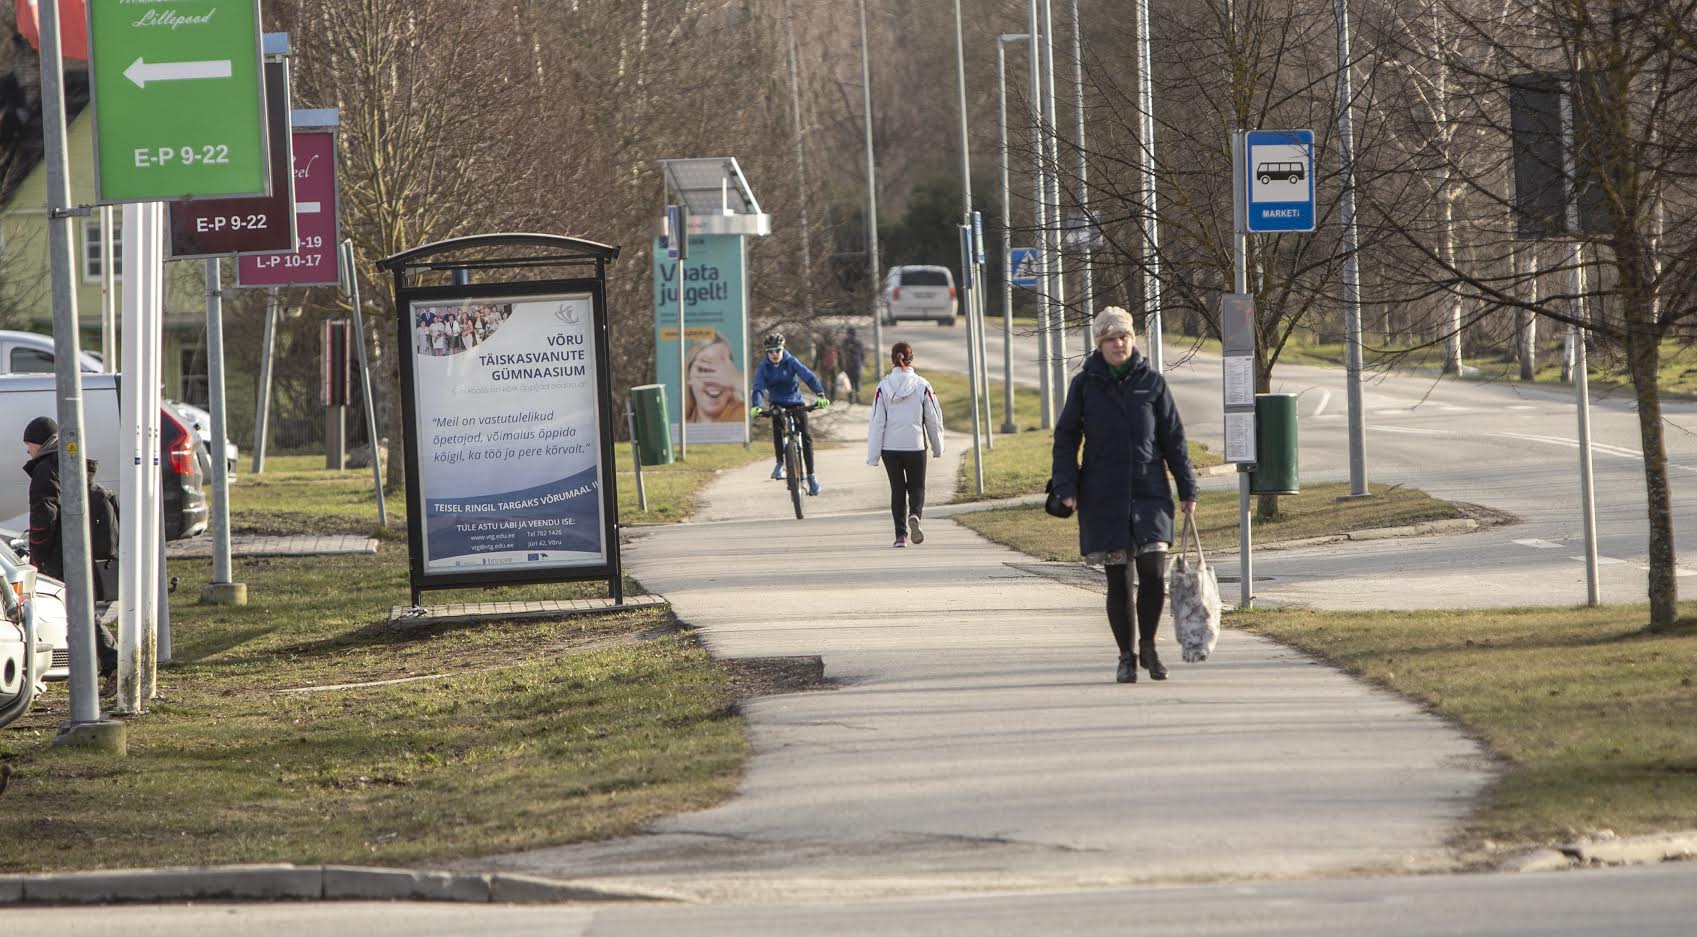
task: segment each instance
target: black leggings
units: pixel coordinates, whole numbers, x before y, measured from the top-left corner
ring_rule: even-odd
[[[923,515],[927,450],[902,451],[882,449],[880,458],[888,476],[891,490],[890,501],[896,536],[904,538],[908,533],[907,517]]]
[[[1167,551],[1145,553],[1134,558],[1138,584],[1136,602],[1136,615],[1140,640],[1144,642],[1154,642],[1164,603],[1164,580]],[[1110,625],[1122,655],[1132,653],[1132,611],[1129,599],[1129,569],[1127,564],[1105,565],[1108,586],[1107,610]]]
[[[805,410],[793,413],[801,437],[803,458],[806,472],[809,476],[814,474],[814,461],[813,444]],[[774,411],[772,415],[775,462],[782,463],[784,457],[783,448],[783,434],[782,413]]]

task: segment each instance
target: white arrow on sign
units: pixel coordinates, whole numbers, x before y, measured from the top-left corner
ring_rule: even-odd
[[[149,81],[183,80],[192,79],[229,78],[232,74],[232,60],[218,60],[147,64],[141,56],[124,71],[124,76],[141,88],[145,88]]]

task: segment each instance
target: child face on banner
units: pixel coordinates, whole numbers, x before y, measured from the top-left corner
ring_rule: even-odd
[[[729,345],[721,340],[715,340],[701,348],[690,360],[688,374],[688,386],[690,395],[694,402],[695,420],[703,422],[716,422],[722,419],[740,419],[740,413],[731,413],[741,401],[742,387],[742,376],[735,366]]]

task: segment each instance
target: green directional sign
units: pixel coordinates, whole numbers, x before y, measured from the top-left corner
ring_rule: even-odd
[[[104,203],[207,198],[269,194],[265,113],[262,90],[259,0],[89,0],[90,59],[95,125],[98,201]]]

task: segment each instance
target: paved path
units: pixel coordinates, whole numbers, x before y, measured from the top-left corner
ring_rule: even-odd
[[[1019,570],[1027,560],[941,517],[932,520],[924,546],[893,551],[881,471],[864,466],[862,442],[819,453],[827,494],[809,503],[825,509],[799,523],[761,466],[726,474],[709,493],[709,510],[722,518],[744,503],[753,516],[654,530],[630,545],[626,566],[723,656],[820,654],[841,689],[757,699],[747,709],[755,752],[738,796],[718,808],[667,819],[643,837],[505,856],[479,864],[605,884],[632,884],[712,900],[801,900],[1199,880],[1310,876],[1443,867],[1443,841],[1491,775],[1479,747],[1416,707],[1348,679],[1269,642],[1228,632],[1212,662],[1175,667],[1171,681],[1123,686],[1111,682],[1116,657],[1098,594]],[[933,493],[949,489],[960,446],[950,459],[934,463]]]

